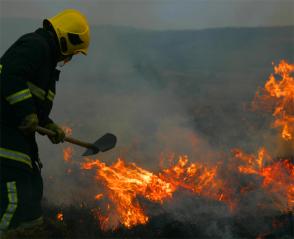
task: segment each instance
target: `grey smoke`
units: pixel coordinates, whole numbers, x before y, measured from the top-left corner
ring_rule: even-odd
[[[81,56],[74,57],[72,62],[62,69],[61,78],[57,85],[57,93],[51,118],[62,125],[67,125],[73,128],[73,136],[86,140],[92,141],[107,132],[115,133],[118,138],[117,149],[96,156],[109,165],[119,157],[155,172],[159,170],[159,157],[161,153],[167,154],[171,152],[188,155],[192,161],[215,162],[219,159],[218,153],[224,151],[228,152],[231,147],[241,147],[250,152],[255,152],[258,147],[264,143],[271,145],[276,134],[274,130],[269,130],[271,115],[260,115],[248,111],[247,107],[258,87],[263,85],[272,70],[271,61],[278,61],[283,58],[293,61],[293,28],[219,29],[208,31],[149,31],[127,28],[102,26],[93,28],[92,43],[89,56],[85,57]],[[62,150],[65,145],[52,145],[46,137],[38,137],[41,159],[44,165],[45,197],[49,202],[58,205],[91,201],[96,193],[101,192],[102,188],[92,180],[93,173],[79,171],[79,163],[84,160],[80,156],[84,150],[74,146],[73,165],[65,163],[62,158]],[[183,193],[176,195],[174,201],[163,205],[163,210],[171,213],[178,219],[184,222],[204,219],[209,214],[218,219],[230,217],[228,209],[225,205],[204,203],[198,198],[193,198]],[[3,52],[18,35],[38,25],[36,21],[23,22],[23,28],[10,27],[6,32],[1,26],[1,52]],[[220,228],[213,219],[209,224],[207,235],[223,234],[225,239],[232,237],[230,227]],[[263,194],[256,193],[248,203],[247,215],[254,211],[255,202],[261,201]],[[20,21],[3,19],[2,23],[18,26]],[[68,168],[74,169],[71,174],[66,173]],[[157,213],[151,210],[151,215]]]

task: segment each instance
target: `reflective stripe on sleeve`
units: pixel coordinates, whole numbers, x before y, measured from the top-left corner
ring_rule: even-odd
[[[0,74],[1,74],[3,66],[4,65],[0,64]]]
[[[45,100],[46,92],[41,88],[37,86],[31,82],[27,82],[27,84],[31,92],[31,94],[32,94],[38,98],[42,100]]]
[[[32,97],[32,95],[29,89],[24,89],[26,90],[22,90],[11,95],[7,97],[6,96],[6,100],[11,104],[14,104],[30,98]]]
[[[32,169],[32,164],[30,156],[27,155],[23,153],[16,151],[0,147],[0,157],[6,158],[20,162],[24,163],[31,167]]]
[[[51,101],[53,101],[55,96],[55,93],[50,90],[48,92],[47,98]]]
[[[17,191],[16,182],[9,182],[6,185],[7,187],[8,205],[5,212],[2,217],[0,221],[0,230],[4,230],[8,229],[9,226],[17,208],[18,202],[18,198]]]

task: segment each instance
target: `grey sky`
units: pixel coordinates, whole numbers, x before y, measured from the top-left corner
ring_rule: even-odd
[[[129,26],[138,28],[159,29],[195,29],[221,27],[236,26],[269,26],[294,25],[294,0],[37,0],[0,0],[1,13],[1,17],[20,17],[41,19],[54,15],[59,11],[66,8],[75,8],[80,10],[85,13],[92,25],[98,25],[105,24]]]

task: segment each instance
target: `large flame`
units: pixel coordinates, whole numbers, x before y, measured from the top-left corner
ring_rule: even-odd
[[[120,223],[129,228],[135,225],[147,223],[149,219],[139,202],[138,198],[144,198],[154,202],[162,203],[167,200],[172,198],[174,192],[180,188],[188,190],[194,194],[202,197],[225,202],[231,209],[236,207],[237,200],[234,197],[255,189],[246,185],[239,189],[234,188],[234,185],[225,179],[220,177],[218,168],[221,164],[212,166],[196,163],[189,163],[188,156],[180,156],[177,162],[172,166],[163,170],[156,174],[142,168],[133,163],[127,165],[123,159],[119,159],[113,165],[108,166],[100,161],[87,159],[87,162],[82,163],[82,168],[88,170],[96,168],[95,179],[104,185],[108,197],[112,203],[106,215],[99,214],[99,218],[103,229],[113,229]],[[227,174],[254,174],[262,179],[262,183],[260,187],[271,195],[277,207],[282,211],[286,211],[293,208],[294,190],[294,165],[288,160],[282,160],[274,163],[264,147],[258,152],[257,156],[249,155],[238,149],[233,150],[234,155],[234,159],[238,166],[235,172],[233,167],[228,169]],[[234,195],[230,192],[236,191]]]
[[[277,128],[280,127],[281,129],[281,135],[284,140],[293,140],[294,134],[294,80],[293,76],[294,68],[294,64],[290,64],[283,60],[276,66],[274,66],[274,74],[271,74],[263,89],[261,89],[257,94],[253,105],[262,105],[261,109],[262,108],[266,108],[271,111],[275,119],[273,126]]]
[[[270,207],[274,207],[282,212],[294,209],[294,166],[290,159],[274,160],[266,148],[262,147],[256,154],[249,154],[240,149],[233,149],[231,158],[216,162],[206,163],[201,163],[196,160],[190,160],[188,156],[182,155],[175,160],[169,160],[169,165],[161,168],[159,172],[155,173],[138,166],[134,163],[128,163],[120,157],[113,165],[108,165],[97,159],[86,158],[80,167],[84,170],[95,170],[95,182],[104,186],[104,193],[96,193],[95,200],[109,199],[104,211],[96,210],[102,229],[106,230],[115,228],[121,224],[128,228],[141,224],[146,224],[149,218],[141,203],[141,198],[160,204],[172,199],[175,192],[180,189],[187,190],[193,195],[225,203],[233,212],[238,206],[240,197],[251,191],[258,189],[264,191],[272,199]],[[294,138],[294,81],[290,74],[294,71],[294,66],[282,60],[279,65],[274,68],[275,74],[282,78],[277,80],[274,75],[271,75],[261,95],[258,95],[258,100],[262,99],[267,104],[271,101],[270,108],[276,118],[273,126],[282,128],[282,136],[286,141]],[[241,186],[236,180],[241,177],[248,177],[249,181]],[[70,149],[65,153],[65,160],[69,161]],[[160,165],[164,165],[163,160],[160,160]]]
[[[118,221],[127,227],[130,227],[137,224],[143,224],[148,221],[148,217],[146,216],[137,199],[138,196],[143,196],[153,201],[162,202],[163,199],[170,197],[175,189],[170,183],[166,182],[156,175],[133,164],[126,165],[124,161],[119,158],[116,163],[110,166],[107,165],[98,160],[86,162],[81,165],[83,169],[88,169],[96,168],[96,179],[104,184],[109,198],[112,202],[118,217]],[[115,218],[110,218],[106,215],[101,222],[102,227],[109,230],[107,222],[110,220],[115,220]]]
[[[238,168],[240,173],[245,174],[253,174],[259,176],[262,180],[261,187],[269,193],[272,197],[272,199],[275,203],[275,207],[279,209],[283,212],[286,212],[294,209],[294,166],[289,159],[281,160],[274,162],[271,156],[267,152],[265,148],[261,148],[256,156],[247,154],[241,150],[237,149],[233,150],[236,159],[240,160],[241,164]]]

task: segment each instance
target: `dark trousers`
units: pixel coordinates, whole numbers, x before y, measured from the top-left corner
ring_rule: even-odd
[[[27,222],[34,220],[42,216],[41,201],[43,194],[43,183],[40,171],[38,167],[34,163],[33,171],[26,170],[15,167],[0,165],[0,193],[0,230],[5,230],[15,228],[21,224]]]

